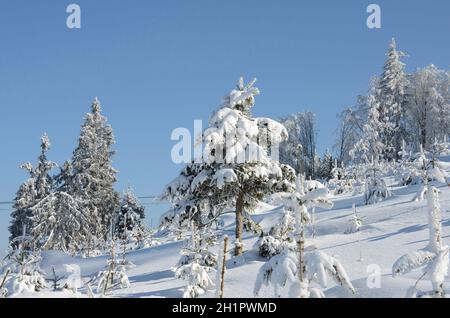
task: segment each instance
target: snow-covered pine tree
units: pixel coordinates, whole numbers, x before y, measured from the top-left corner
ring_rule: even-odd
[[[118,215],[115,222],[115,228],[116,234],[119,239],[124,240],[130,241],[129,243],[133,242],[140,246],[145,237],[145,230],[143,220],[145,217],[145,208],[134,194],[131,188],[128,188],[124,193],[121,201],[120,208]]]
[[[405,64],[401,62],[401,58],[406,55],[402,52],[397,50],[395,38],[393,38],[390,44],[386,62],[385,62],[382,75],[381,74],[379,85],[379,94],[378,99],[380,103],[379,113],[382,130],[380,132],[382,141],[384,145],[383,154],[383,158],[389,161],[398,160],[398,153],[401,149],[402,131],[403,127],[401,122],[403,110],[402,109],[405,99],[405,95],[406,77],[404,71]]]
[[[12,220],[9,229],[11,235],[10,237],[10,241],[19,236],[23,235],[22,231],[24,227],[29,231],[28,235],[33,228],[34,224],[31,217],[33,213],[31,208],[41,200],[48,196],[51,192],[53,188],[53,180],[49,172],[57,165],[47,159],[47,153],[50,148],[50,141],[46,133],[41,138],[41,151],[36,168],[33,168],[32,164],[30,163],[23,164],[21,167],[29,173],[29,178],[26,182],[22,184],[16,195],[13,206],[14,210],[11,215]]]
[[[254,206],[265,197],[275,192],[285,190],[291,186],[290,182],[295,178],[294,170],[288,166],[280,164],[277,159],[277,145],[288,138],[287,130],[279,123],[267,118],[251,118],[251,110],[255,102],[255,96],[259,94],[259,90],[254,86],[255,80],[246,85],[241,77],[237,87],[224,97],[223,103],[211,117],[209,121],[209,127],[203,132],[203,157],[200,164],[197,158],[182,171],[179,177],[167,186],[162,196],[176,207],[173,214],[184,215],[186,220],[195,219],[197,227],[205,226],[228,208],[234,208],[236,216],[236,230],[235,255],[241,255],[243,251],[242,236],[244,221],[244,210],[251,211]]]
[[[427,204],[429,232],[429,242],[428,246],[421,250],[411,252],[399,258],[394,264],[392,270],[392,274],[394,277],[408,273],[413,270],[423,268],[424,274],[420,277],[415,286],[409,289],[407,295],[411,297],[446,297],[446,292],[443,286],[446,277],[448,273],[449,259],[449,247],[442,244],[441,229],[441,214],[439,200],[439,189],[429,186],[427,193]],[[432,291],[422,291],[417,289],[417,283],[426,275],[429,277],[432,285]]]
[[[119,207],[119,195],[114,189],[114,185],[117,171],[113,168],[111,159],[114,153],[111,148],[115,142],[111,126],[107,123],[107,119],[101,113],[101,107],[100,102],[96,97],[92,104],[92,111],[86,115],[84,124],[82,126],[77,148],[74,150],[72,160],[70,164],[64,172],[64,176],[60,176],[60,182],[64,183],[68,190],[67,192],[77,200],[84,202],[83,210],[87,209],[86,214],[88,225],[88,229],[92,235],[92,240],[85,243],[87,249],[91,250],[100,247],[106,240],[115,214]]]

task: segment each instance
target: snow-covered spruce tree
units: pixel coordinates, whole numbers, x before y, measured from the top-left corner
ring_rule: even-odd
[[[251,110],[255,102],[255,96],[259,94],[259,90],[254,86],[255,80],[246,85],[241,77],[237,87],[224,97],[223,103],[211,117],[209,121],[209,126],[203,133],[203,158],[197,158],[182,171],[179,177],[167,186],[162,196],[175,206],[175,214],[180,215],[179,219],[194,219],[198,228],[208,224],[228,208],[234,208],[236,216],[236,230],[235,255],[241,255],[243,251],[242,236],[244,221],[244,211],[251,211],[259,201],[271,194],[288,188],[295,175],[291,167],[280,164],[277,159],[277,145],[288,138],[287,130],[279,123],[267,118],[251,118]]]
[[[134,243],[138,246],[140,246],[145,238],[145,230],[144,225],[142,221],[145,217],[145,208],[140,202],[134,194],[131,188],[128,188],[124,193],[121,201],[120,208],[118,215],[115,221],[115,226],[116,234],[120,240],[125,240],[129,243]]]
[[[383,72],[380,78],[379,87],[379,98],[380,106],[379,110],[380,120],[382,124],[380,133],[382,141],[384,145],[383,154],[383,158],[389,161],[397,160],[401,145],[402,135],[404,127],[401,121],[403,112],[402,107],[405,101],[405,95],[406,77],[404,71],[404,64],[400,59],[406,55],[402,52],[397,50],[395,39],[392,39],[384,66]]]
[[[211,233],[207,233],[203,232],[208,228],[197,228],[194,221],[191,221],[191,227],[189,240],[186,241],[186,244],[181,251],[181,257],[175,267],[176,268],[186,265],[196,260],[201,266],[210,267],[214,267],[217,262],[217,256],[208,249],[212,246],[216,244],[215,237]]]
[[[327,189],[316,189],[302,196],[299,192],[289,193],[281,193],[273,196],[273,202],[285,203],[295,207],[295,230],[293,234],[296,241],[296,248],[294,251],[286,249],[280,254],[273,257],[260,268],[255,284],[254,293],[257,297],[263,286],[272,286],[274,289],[275,297],[281,297],[284,288],[289,288],[288,296],[293,298],[324,297],[322,289],[327,287],[327,275],[331,276],[337,283],[347,288],[349,291],[354,292],[354,288],[351,283],[344,269],[338,260],[322,252],[315,250],[313,247],[305,248],[304,227],[304,216],[307,211],[307,205],[311,204],[329,207],[331,202],[327,199]]]
[[[11,215],[11,224],[9,228],[10,234],[10,241],[19,236],[23,235],[22,231],[24,227],[30,232],[33,228],[32,213],[31,208],[41,200],[50,194],[53,188],[53,180],[49,172],[57,165],[47,159],[47,153],[50,148],[50,141],[46,133],[41,138],[41,151],[36,168],[33,168],[32,164],[30,163],[23,164],[21,167],[27,171],[30,175],[28,180],[22,184],[16,195],[13,206],[14,210]]]
[[[449,247],[442,244],[441,229],[441,215],[438,192],[440,192],[434,187],[429,187],[427,197],[428,220],[429,230],[429,245],[422,250],[411,252],[399,258],[394,264],[392,270],[393,277],[408,273],[416,269],[423,268],[424,273],[417,282],[408,292],[408,296],[413,297],[446,297],[446,292],[443,285],[448,272],[449,258]],[[429,277],[432,287],[432,291],[422,291],[417,289],[417,283],[425,276]]]
[[[130,284],[126,270],[131,265],[124,261],[124,254],[122,259],[119,258],[116,253],[116,240],[115,240],[113,227],[111,227],[111,236],[109,240],[110,248],[110,256],[107,261],[107,265],[105,270],[99,272],[96,278],[97,284],[97,293],[103,296],[107,296],[108,292],[118,287],[123,288],[128,288]]]
[[[113,222],[113,217],[119,207],[119,195],[114,189],[114,185],[117,171],[113,168],[111,158],[114,152],[111,148],[115,142],[111,126],[107,124],[107,119],[101,113],[101,106],[99,101],[96,97],[92,104],[92,111],[86,115],[84,124],[82,126],[77,148],[74,150],[72,160],[70,164],[70,171],[65,171],[64,177],[60,178],[60,182],[64,183],[68,189],[67,192],[77,200],[84,202],[83,210],[86,209],[88,225],[88,229],[92,235],[90,242],[85,242],[86,250],[91,250],[101,247],[102,243],[106,241],[110,227]]]
[[[196,298],[203,294],[208,290],[213,288],[214,284],[209,276],[209,272],[214,272],[214,267],[217,263],[217,259],[215,255],[208,251],[201,243],[199,239],[200,236],[197,231],[195,223],[192,219],[191,224],[191,233],[190,244],[181,251],[182,256],[178,263],[174,269],[176,278],[188,281],[182,298]]]
[[[368,205],[377,203],[382,201],[392,195],[390,191],[383,178],[383,167],[377,160],[373,159],[371,163],[367,168],[366,173],[366,179],[364,196],[365,204]]]
[[[46,287],[45,279],[40,268],[40,260],[41,262],[40,250],[36,250],[32,239],[27,233],[25,226],[23,228],[22,235],[15,237],[10,243],[10,249],[6,258],[7,260],[5,267],[8,274],[7,280],[4,284],[7,296],[16,296],[22,293],[38,292]]]

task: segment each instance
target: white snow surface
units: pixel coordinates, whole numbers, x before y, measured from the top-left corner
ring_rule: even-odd
[[[399,257],[412,251],[424,249],[428,243],[428,219],[426,201],[416,202],[412,200],[421,185],[406,186],[391,186],[393,196],[373,205],[363,206],[363,196],[344,195],[332,197],[334,208],[327,210],[316,208],[316,238],[312,239],[307,232],[306,246],[313,247],[339,260],[342,264],[356,290],[355,296],[331,281],[324,291],[325,297],[405,297],[409,288],[414,285],[422,273],[419,269],[400,276],[392,277],[392,266]],[[126,258],[136,266],[127,270],[131,287],[113,290],[108,297],[145,297],[154,298],[164,297],[175,298],[182,297],[185,282],[176,278],[172,269],[180,258],[180,249],[187,243],[183,241],[165,241],[161,245],[129,252]],[[253,292],[258,271],[267,260],[259,257],[253,247],[259,236],[245,232],[244,240],[245,254],[237,259],[227,254],[224,297],[254,297]],[[50,251],[43,254],[42,269],[47,273],[51,273],[51,267],[55,266],[57,272],[64,272],[67,265],[78,265],[85,283],[105,267],[108,256],[101,256],[93,258],[74,258],[59,252]],[[442,214],[442,239],[444,245],[450,245],[450,186],[436,183],[435,185],[440,191],[440,202]],[[262,203],[252,217],[266,230],[280,220],[282,208]],[[46,291],[38,293],[22,294],[21,297],[87,297],[87,288],[81,287],[76,295],[69,291],[59,292]],[[344,234],[352,215],[352,203],[356,203],[358,214],[363,220],[363,225],[358,233]],[[230,213],[223,216],[224,226],[217,234],[234,238],[234,215]],[[370,288],[366,281],[373,281],[374,268],[380,268],[380,288]],[[427,290],[431,289],[430,280],[422,279],[416,287]],[[258,297],[273,297],[272,289],[263,287]],[[214,290],[206,292],[202,297],[214,297]],[[450,288],[450,278],[446,277],[446,287]]]

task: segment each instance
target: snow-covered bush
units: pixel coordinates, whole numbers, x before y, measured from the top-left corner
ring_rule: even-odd
[[[325,288],[327,284],[326,276],[327,273],[333,277],[342,285],[354,292],[354,289],[342,266],[336,259],[318,251],[312,250],[305,252],[305,246],[304,229],[305,219],[310,219],[306,206],[317,206],[328,208],[332,206],[332,202],[328,198],[328,190],[324,188],[319,188],[305,194],[302,191],[301,178],[297,178],[296,187],[299,190],[292,193],[279,193],[271,196],[270,202],[274,204],[282,204],[293,212],[295,222],[293,222],[294,230],[291,234],[296,244],[294,249],[284,248],[281,253],[272,257],[268,262],[261,267],[255,285],[254,294],[257,295],[263,285],[267,286],[272,285],[274,289],[276,298],[281,296],[280,289],[285,287],[289,284],[290,290],[289,297],[324,297],[323,293],[319,287]]]
[[[292,215],[293,212],[291,208],[284,206],[283,213],[280,219],[275,225],[271,227],[269,233],[262,233],[259,238],[254,247],[257,251],[259,255],[265,258],[270,258],[275,255],[280,254],[283,250],[288,249],[293,245],[295,249],[293,234],[295,227],[295,219]],[[309,219],[309,215],[305,217]],[[272,203],[274,198],[272,197]]]
[[[206,249],[202,249],[192,250],[186,247],[181,251],[181,257],[178,262],[176,266],[177,267],[183,266],[188,264],[194,261],[198,262],[201,266],[212,267],[216,266],[217,260],[217,256],[211,252]]]
[[[24,228],[24,235],[16,238],[12,241],[6,264],[4,272],[8,274],[4,283],[3,289],[3,293],[13,297],[23,293],[28,293],[39,292],[46,287],[46,282],[40,267],[41,256],[39,250],[33,251],[31,238],[25,235],[26,231]]]
[[[159,239],[155,238],[155,230],[144,227],[142,238],[143,239],[138,239],[138,248],[146,248],[154,246],[160,245],[161,243]],[[133,234],[134,237],[139,237],[140,233],[139,235]]]
[[[287,248],[287,242],[283,241],[280,239],[271,235],[267,235],[265,236],[261,236],[255,244],[255,248],[256,248],[259,255],[265,258],[270,258],[280,253]]]
[[[442,244],[441,229],[441,214],[439,200],[439,190],[434,187],[429,187],[427,191],[428,224],[429,228],[429,242],[428,246],[421,250],[411,252],[399,258],[394,264],[392,270],[393,277],[408,273],[416,269],[422,268],[424,273],[419,279],[419,282],[425,275],[430,279],[432,286],[432,291],[421,291],[416,288],[417,284],[408,291],[408,296],[413,297],[446,297],[446,292],[443,285],[448,272],[449,260],[449,247]]]
[[[214,284],[209,276],[209,272],[214,271],[214,269],[210,267],[200,265],[196,260],[186,265],[182,266],[177,269],[175,274],[177,278],[187,281],[187,285],[183,294],[183,298],[196,298],[205,293],[206,291],[214,288]]]
[[[351,292],[355,292],[354,288],[344,269],[338,260],[320,251],[309,251],[304,254],[304,259],[303,280],[299,280],[299,260],[296,252],[285,251],[281,254],[275,256],[262,266],[258,273],[254,289],[255,296],[257,296],[263,286],[272,286],[274,290],[274,297],[282,297],[284,288],[288,290],[288,296],[292,298],[320,298],[324,297],[322,289],[328,287],[328,277],[330,277],[338,284],[346,288]]]
[[[362,226],[362,220],[358,214],[356,208],[355,204],[353,204],[353,212],[350,222],[349,220],[349,225],[347,229],[345,230],[344,234],[350,234],[354,233],[359,232]]]

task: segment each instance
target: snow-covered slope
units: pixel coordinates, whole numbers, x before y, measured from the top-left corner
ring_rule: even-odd
[[[398,257],[407,252],[425,247],[428,240],[426,202],[411,202],[418,189],[414,186],[393,188],[393,196],[383,202],[369,206],[363,206],[361,196],[340,196],[333,198],[335,205],[332,210],[316,210],[316,224],[317,238],[307,238],[307,245],[313,245],[340,260],[343,264],[357,291],[356,295],[350,295],[332,282],[325,292],[326,297],[404,297],[408,288],[415,284],[421,273],[413,272],[403,277],[392,278],[391,273],[392,265]],[[128,257],[136,266],[128,270],[131,287],[124,289],[117,289],[111,293],[111,297],[182,297],[184,283],[174,277],[172,267],[178,262],[180,250],[185,243],[179,242],[166,242],[154,247],[129,252]],[[257,256],[252,246],[258,238],[247,232],[244,241],[246,251],[243,257],[228,259],[225,280],[225,297],[253,297],[253,288],[257,273],[265,260]],[[42,267],[49,274],[53,265],[57,271],[62,271],[65,264],[76,264],[80,266],[83,278],[86,282],[106,266],[107,256],[86,259],[70,257],[59,252],[45,252]],[[443,237],[444,243],[450,244],[450,186],[439,186],[441,192],[440,199],[442,214]],[[281,209],[267,205],[262,205],[252,217],[264,228],[268,228],[280,217]],[[352,203],[356,203],[358,213],[363,219],[363,226],[361,232],[352,234],[344,234],[352,215]],[[219,233],[233,237],[234,225],[234,215],[228,214],[223,217],[225,226]],[[61,297],[73,296],[70,292],[58,293],[45,292],[32,296]],[[272,295],[271,290],[266,289],[259,293],[261,297]],[[427,280],[423,280],[417,285],[429,289]],[[377,276],[378,269],[381,276]],[[81,289],[82,295],[86,291]]]

